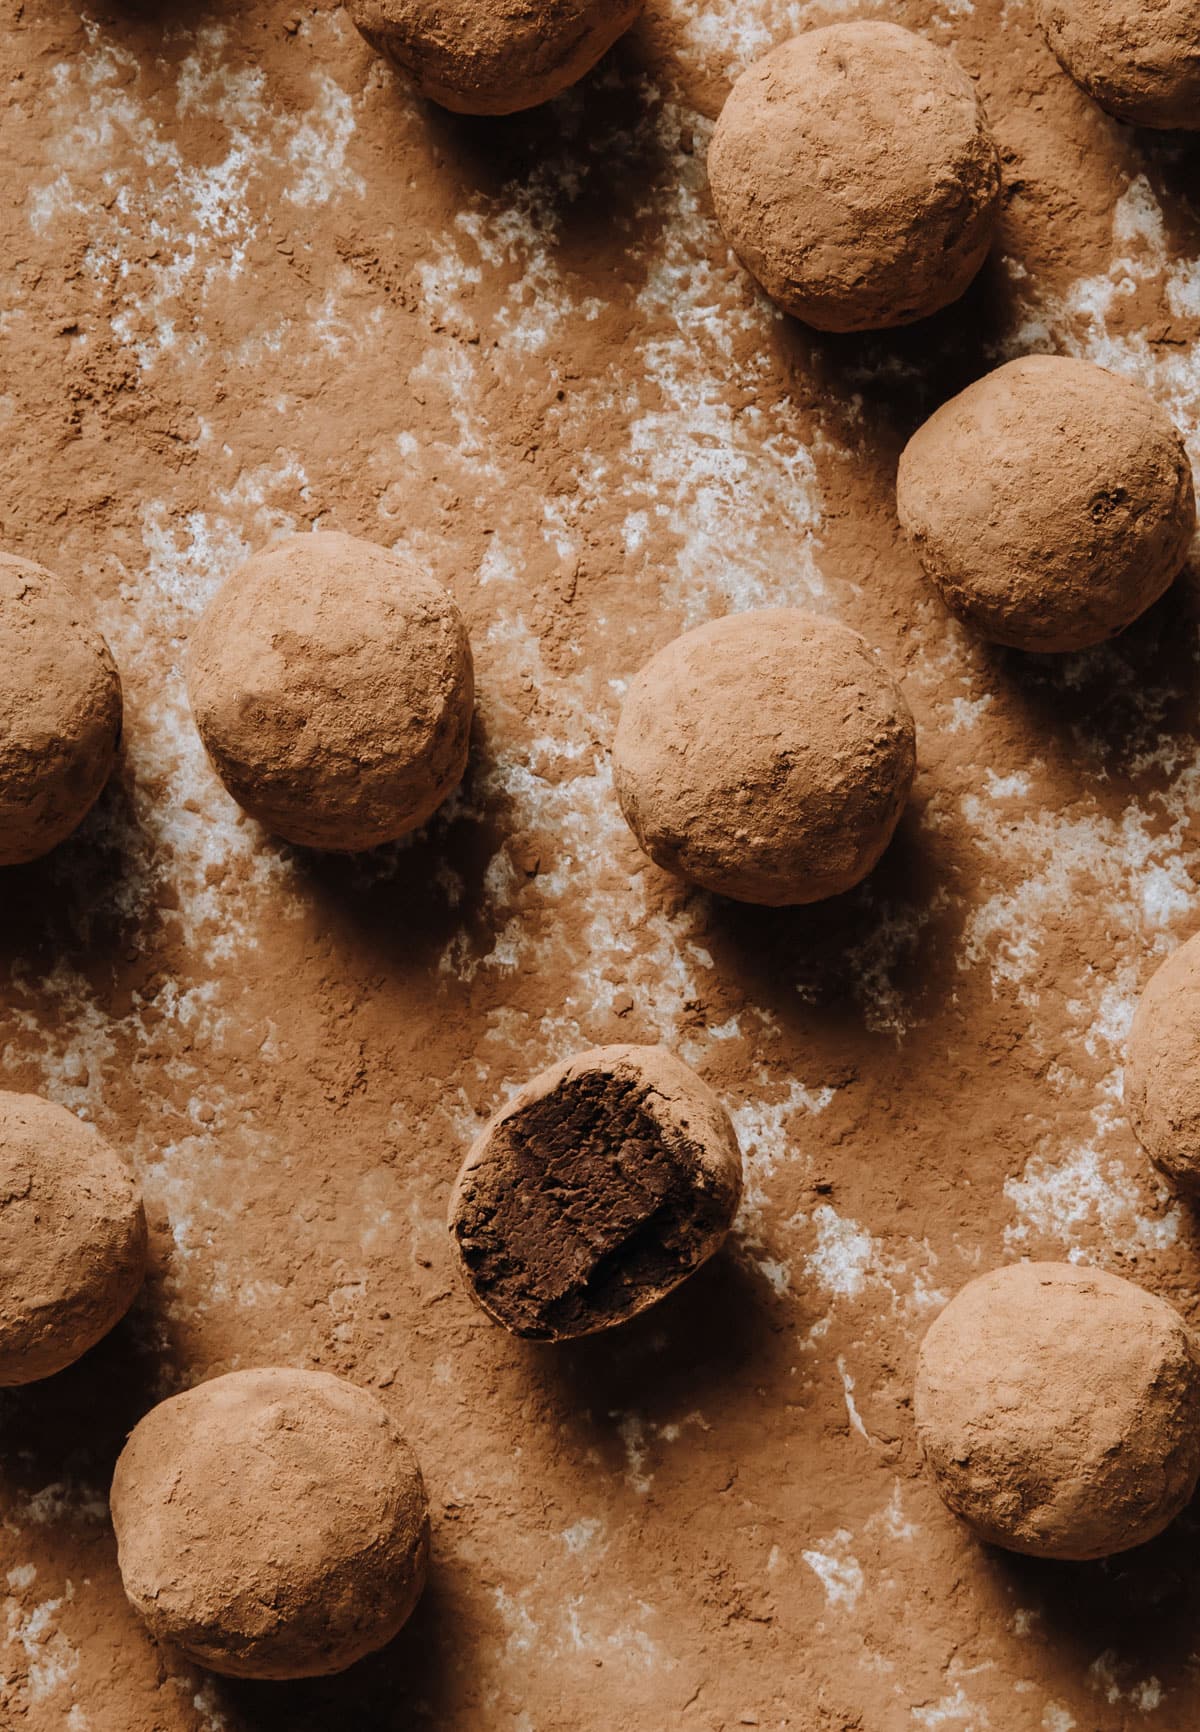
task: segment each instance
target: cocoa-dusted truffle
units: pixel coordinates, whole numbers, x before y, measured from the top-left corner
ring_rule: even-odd
[[[143,1282],[148,1237],[141,1199],[130,1169],[94,1128],[65,1109],[37,1096],[0,1092],[0,1387],[24,1384],[61,1371],[101,1339],[124,1316]]]
[[[950,54],[894,23],[863,20],[818,28],[786,41],[752,64],[736,82],[717,121],[707,164],[717,216],[729,244],[769,296],[788,312],[821,330],[847,332],[906,325],[938,310],[960,297],[987,255],[999,207],[1000,175],[997,151],[971,81]]]
[[[281,1368],[241,1370],[206,1382],[153,1408],[134,1429],[116,1465],[110,1504],[126,1595],[156,1637],[205,1667],[232,1676],[271,1679],[308,1677],[337,1672],[391,1640],[409,1617],[424,1587],[428,1548],[427,1500],[418,1462],[384,1406],[368,1391],[327,1373]]]
[[[366,40],[411,79],[419,94],[453,111],[478,115],[505,115],[549,101],[583,77],[638,17],[643,0],[491,0],[485,5],[468,0],[350,0],[351,17]]]
[[[104,787],[115,761],[122,727],[122,686],[112,654],[81,599],[65,581],[30,561],[0,553],[0,867],[38,859],[66,838],[80,823]]]
[[[551,1341],[586,1335],[623,1323],[667,1294],[720,1248],[733,1220],[742,1190],[741,1154],[729,1116],[711,1091],[685,1064],[661,1047],[616,1045],[583,1052],[538,1074],[496,1113],[475,1140],[456,1182],[449,1207],[450,1238],[458,1267],[473,1296],[492,1319],[517,1336]]]
[[[1150,1159],[1182,1191],[1200,1201],[1200,934],[1195,935],[1161,963],[1146,985],[1131,1026],[1124,1070],[1124,1103],[1137,1138]]]
[[[1186,559],[1196,520],[1191,470],[1183,440],[1165,411],[1133,382],[1089,363],[1065,357],[1033,355],[1000,366],[942,406],[911,438],[899,461],[897,511],[927,574],[953,612],[992,641],[1031,651],[1073,651],[1098,643],[1125,628],[1167,589]]]
[[[1121,120],[1152,128],[1200,129],[1200,17],[1194,0],[1039,0],[1038,13],[1050,47],[1068,74],[1103,108]]]
[[[238,803],[269,829],[300,846],[343,851],[363,850],[401,836],[422,825],[459,782],[465,767],[473,709],[473,665],[466,629],[453,597],[409,559],[349,535],[325,532],[293,536],[250,558],[222,587],[193,633],[188,666],[189,699],[199,732],[217,773]]]
[[[934,1321],[920,1346],[914,1413],[920,1445],[944,1501],[984,1539],[1017,1552],[1059,1559],[1094,1559],[1141,1544],[1158,1534],[1189,1502],[1200,1474],[1200,1346],[1173,1307],[1125,1279],[1085,1265],[1045,1262],[1005,1266],[969,1282]]]
[[[622,810],[641,846],[658,865],[714,892],[744,901],[772,905],[808,903],[841,893],[861,880],[876,864],[892,836],[911,788],[915,758],[915,724],[899,687],[862,638],[841,624],[797,610],[769,609],[730,615],[690,631],[661,649],[634,678],[625,699],[613,747],[614,780]]]

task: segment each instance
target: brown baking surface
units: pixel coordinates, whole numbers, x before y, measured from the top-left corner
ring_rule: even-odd
[[[1195,923],[1200,862],[1200,673],[1194,573],[1115,645],[1051,665],[981,648],[944,614],[900,540],[890,491],[899,448],[924,412],[1003,357],[1051,345],[1129,370],[1171,409],[1200,457],[1199,147],[1120,129],[1068,83],[1020,3],[904,7],[895,17],[955,47],[980,84],[1008,179],[999,248],[959,309],[894,337],[819,339],[773,315],[725,251],[705,191],[704,148],[729,79],[772,40],[836,13],[760,0],[662,0],[586,84],[548,111],[498,123],[456,120],[413,102],[338,11],[263,4],[79,10],[61,0],[5,7],[0,546],[78,577],[95,602],[126,682],[123,770],[79,835],[48,862],[0,877],[4,1082],[83,1110],[141,1169],[155,1274],[131,1318],[77,1368],[0,1400],[0,1725],[22,1732],[479,1732],[787,1728],[808,1732],[1184,1732],[1200,1717],[1198,1520],[1109,1565],[1053,1566],[984,1551],[952,1521],[917,1468],[909,1400],[916,1341],[935,1308],[971,1274],[1006,1257],[1079,1255],[1144,1281],[1198,1321],[1196,1232],[1138,1152],[1119,1103],[1122,1042],[1139,984]],[[209,1374],[269,1361],[323,1367],[377,1388],[420,1454],[434,1511],[431,1588],[398,1642],[342,1679],[294,1686],[224,1684],[158,1653],[122,1600],[103,1500],[123,1436],[152,1401]],[[242,822],[206,765],[187,716],[180,665],[190,623],[226,572],[265,538],[318,523],[409,548],[453,587],[471,625],[481,696],[468,784],[422,838],[357,863],[299,856]],[[902,676],[919,728],[915,798],[879,871],[840,903],[786,913],[714,904],[643,864],[617,812],[606,757],[624,679],[676,630],[732,607],[810,603],[865,632]],[[452,1278],[442,1217],[468,1139],[509,1087],[571,1050],[610,1040],[669,1043],[734,1110],[749,1178],[736,1245],[629,1331],[559,1351],[510,1341]]]

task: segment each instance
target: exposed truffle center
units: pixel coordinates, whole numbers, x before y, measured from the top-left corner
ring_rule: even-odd
[[[586,1073],[563,1081],[550,1094],[516,1112],[496,1127],[488,1154],[465,1187],[455,1225],[460,1250],[481,1300],[515,1333],[532,1339],[585,1332],[634,1314],[647,1292],[664,1292],[690,1271],[725,1224],[720,1198],[711,1187],[697,1187],[700,1157],[687,1138],[658,1120],[649,1106],[655,1092],[634,1078]]]

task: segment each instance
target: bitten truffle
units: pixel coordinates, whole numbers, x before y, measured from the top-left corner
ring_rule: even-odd
[[[38,859],[61,842],[78,826],[101,792],[114,765],[122,728],[122,691],[118,672],[110,650],[82,601],[65,581],[30,561],[0,554],[0,867]]]
[[[962,295],[987,255],[1000,205],[999,157],[973,85],[958,63],[942,49],[894,23],[862,20],[815,29],[780,44],[747,69],[734,84],[714,131],[707,162],[717,218],[733,250],[771,298],[787,312],[823,331],[846,332],[906,325],[941,309]]]
[[[1200,1202],[1200,936],[1196,934],[1159,965],[1145,987],[1130,1029],[1124,1071],[1124,1102],[1134,1131],[1147,1156],[1180,1191]]]
[[[859,635],[834,621],[786,608],[732,614],[688,632],[659,651],[632,680],[622,709],[613,747],[613,774],[622,811],[642,848],[658,865],[718,894],[769,906],[806,903],[839,894],[857,883],[875,866],[892,836],[910,791],[915,762],[915,725],[899,686]]]
[[[417,1460],[383,1405],[373,1394],[332,1375],[306,1370],[266,1368],[238,1371],[206,1382],[153,1408],[136,1426],[117,1462],[110,1500],[124,1590],[155,1636],[199,1664],[229,1676],[270,1679],[310,1677],[339,1671],[391,1640],[410,1616],[425,1583],[428,1547],[428,1502]]]
[[[1066,71],[1099,105],[1122,121],[1153,128],[1200,130],[1200,15],[1193,0],[1039,0],[1039,18],[1050,47]]]
[[[554,1341],[591,1334],[626,1321],[666,1295],[719,1249],[732,1223],[743,1187],[741,1155],[729,1116],[711,1091],[688,1067],[663,1048],[617,1045],[586,1051],[541,1073],[526,1084],[495,1114],[476,1139],[455,1184],[449,1208],[450,1240],[458,1268],[474,1298],[493,1320],[518,1337]]]
[[[1139,1545],[1158,1534],[1189,1502],[1200,1474],[1200,1346],[1173,1307],[1127,1280],[1088,1266],[1047,1262],[1001,1267],[968,1283],[934,1321],[920,1347],[915,1394],[916,1429],[927,1464],[947,1505],[987,1541],[1018,1552],[1049,1558],[1091,1560]]]
[[[545,103],[581,79],[633,23],[641,10],[642,0],[487,0],[350,0],[352,21],[370,44],[409,77],[421,95],[452,111],[477,115],[504,115]]]
[[[1166,412],[1133,382],[1084,361],[1036,354],[1002,365],[943,405],[911,438],[900,459],[897,487],[898,516],[927,574],[951,610],[991,641],[1030,651],[1076,651],[1098,643],[1121,631],[1165,592],[1184,564],[1197,521],[1192,476],[1184,442]]]
[[[212,764],[234,799],[264,826],[293,843],[319,849],[357,852],[400,837],[422,825],[456,786],[465,769],[473,710],[473,665],[465,624],[450,594],[405,557],[343,533],[296,535],[251,558],[227,580],[197,626],[189,649],[188,688],[193,715]]]
[[[129,1309],[144,1279],[148,1236],[142,1202],[131,1170],[95,1129],[65,1109],[37,1096],[0,1092],[0,1386],[20,1385],[50,1376],[75,1361],[105,1335]]]

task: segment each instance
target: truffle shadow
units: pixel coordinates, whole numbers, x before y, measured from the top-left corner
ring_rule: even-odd
[[[1067,655],[1035,654],[981,644],[996,679],[1017,700],[1049,753],[1059,755],[1063,768],[1077,778],[1082,768],[1100,776],[1136,774],[1140,763],[1174,739],[1188,741],[1200,734],[1200,566],[1194,557],[1167,592],[1122,633],[1088,650]]]
[[[836,1040],[839,1024],[844,1035],[887,1023],[894,1013],[932,1015],[953,988],[953,954],[959,923],[947,882],[947,862],[937,852],[937,834],[923,825],[919,803],[910,802],[884,855],[869,877],[845,894],[811,905],[771,909],[714,898],[698,933],[722,971],[745,983],[745,990],[789,1027],[810,1029],[813,1005],[821,1007],[822,1032]]]
[[[1154,1679],[1164,1695],[1194,1677],[1195,1632],[1200,1618],[1200,1497],[1199,1493],[1183,1513],[1161,1536],[1138,1548],[1092,1563],[1051,1562],[980,1546],[978,1565],[1020,1605],[1037,1609],[1054,1673],[1082,1690],[1094,1686],[1098,1667],[1105,1675],[1100,1681],[1130,1691]]]
[[[732,1387],[750,1388],[786,1373],[790,1340],[798,1324],[794,1307],[782,1309],[764,1282],[740,1258],[729,1243],[669,1296],[625,1325],[554,1348],[521,1344],[531,1370],[557,1399],[562,1424],[577,1436],[581,1455],[612,1429],[604,1424],[616,1414],[635,1410],[653,1423],[668,1423],[684,1412],[702,1409],[720,1393],[726,1403]]]

